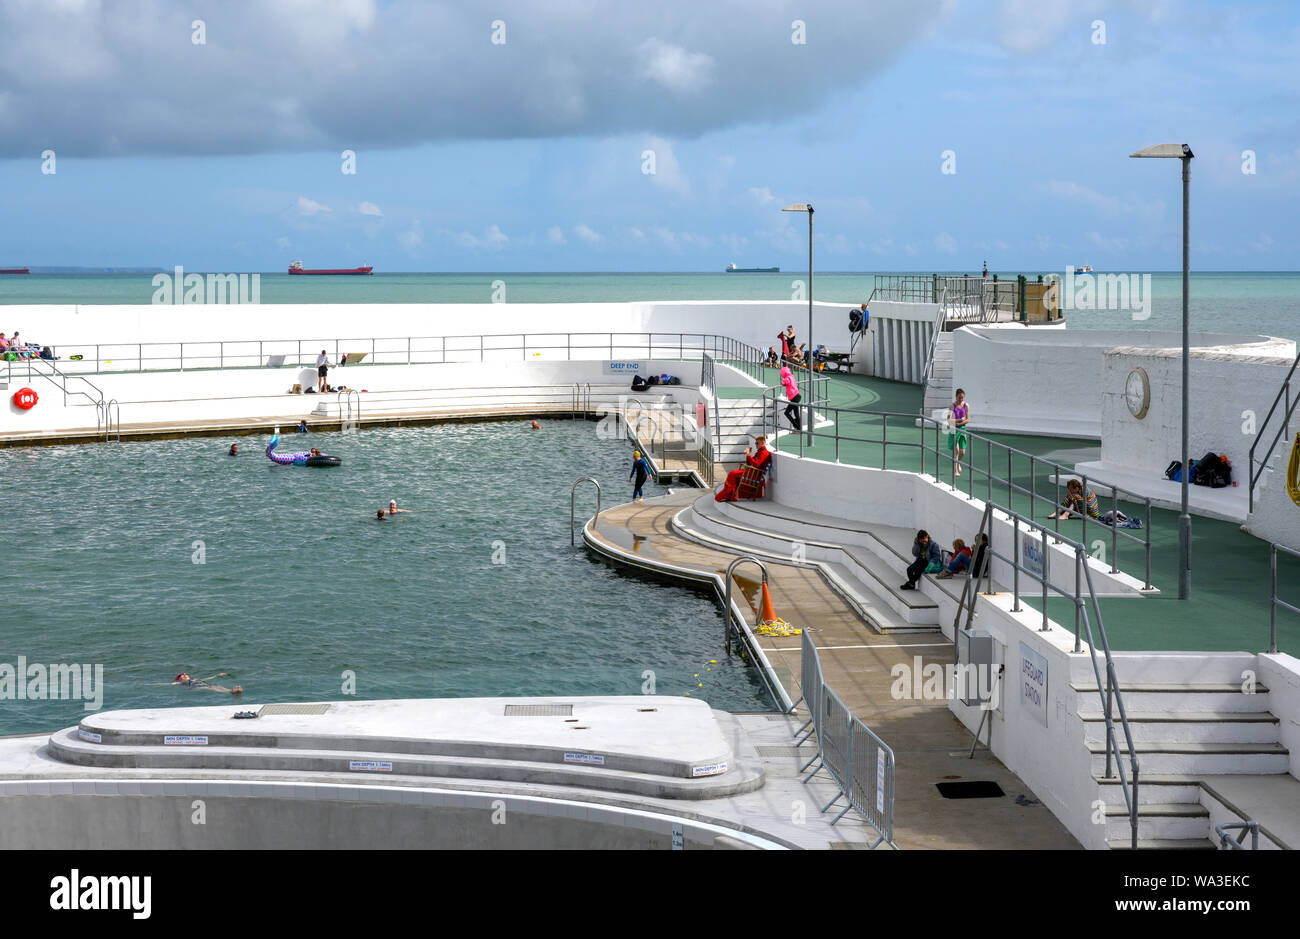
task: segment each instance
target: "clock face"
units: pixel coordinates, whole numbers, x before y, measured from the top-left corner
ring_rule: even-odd
[[[1128,409],[1135,418],[1142,419],[1148,411],[1150,393],[1148,377],[1143,368],[1135,368],[1129,374],[1126,381],[1124,393]]]

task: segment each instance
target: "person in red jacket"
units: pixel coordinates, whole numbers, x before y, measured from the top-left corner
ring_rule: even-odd
[[[765,437],[760,436],[755,439],[755,447],[746,448],[745,455],[746,467],[755,467],[761,471],[766,468],[772,456],[771,452],[765,448]],[[722,488],[715,496],[715,501],[720,502],[737,500],[739,482],[745,471],[745,467],[729,472]]]

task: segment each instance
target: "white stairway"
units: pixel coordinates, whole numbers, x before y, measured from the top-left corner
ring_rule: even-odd
[[[714,459],[716,463],[734,464],[743,462],[745,449],[753,445],[753,438],[763,433],[763,400],[758,398],[726,399],[714,398],[715,415],[709,418],[713,425],[715,449]]]
[[[929,381],[925,384],[923,404],[924,414],[930,414],[937,410],[946,409],[953,399],[953,370],[954,356],[952,332],[943,331],[936,337],[933,358],[933,365]]]
[[[1253,653],[1205,655],[1202,665],[1187,666],[1196,654],[1168,654],[1168,669],[1144,654],[1142,668],[1126,667],[1126,656],[1121,652],[1114,658],[1140,770],[1138,793],[1139,848],[1214,848],[1208,801],[1201,780],[1207,777],[1238,774],[1265,775],[1288,773],[1289,753],[1280,742],[1280,722],[1269,710],[1269,689],[1256,685],[1251,694],[1244,693],[1241,673],[1256,668]],[[1130,848],[1130,820],[1117,774],[1106,778],[1106,730],[1096,684],[1092,680],[1070,684],[1075,689],[1099,800],[1104,803],[1105,841],[1112,849]],[[1129,771],[1128,747],[1116,715],[1114,722],[1126,775]]]

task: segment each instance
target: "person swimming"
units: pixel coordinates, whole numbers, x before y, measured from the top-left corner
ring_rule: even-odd
[[[229,677],[228,673],[219,673],[203,678],[194,678],[183,672],[178,674],[170,685],[237,695],[242,694],[242,686],[237,684],[230,688],[226,688],[222,686],[210,684],[211,679],[218,677]]]
[[[380,510],[377,510],[376,519],[382,521],[386,519],[385,510],[381,508]]]
[[[390,516],[400,513],[406,513],[411,510],[402,509],[398,508],[395,500],[390,500],[387,514]]]
[[[229,456],[237,456],[239,451],[238,450],[238,444],[231,444],[228,453]]]

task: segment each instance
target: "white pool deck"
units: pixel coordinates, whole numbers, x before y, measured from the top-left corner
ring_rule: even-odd
[[[797,769],[817,751],[815,745],[792,746],[798,718],[775,714],[733,715],[711,709],[704,701],[663,696],[575,697],[320,702],[321,713],[267,713],[255,719],[234,719],[235,711],[261,711],[262,703],[236,699],[224,705],[113,711],[88,715],[79,725],[50,733],[0,738],[0,805],[6,795],[140,796],[165,783],[167,796],[188,793],[248,797],[259,786],[288,785],[294,798],[379,802],[373,788],[419,791],[420,796],[392,795],[405,802],[424,798],[432,808],[446,803],[446,792],[523,797],[589,806],[593,819],[598,808],[667,814],[772,840],[775,846],[817,849],[832,847],[864,848],[878,839],[873,829],[852,811],[831,827],[837,808],[827,815],[818,811],[838,793],[824,774],[804,784]],[[506,716],[506,706],[562,712],[571,704],[572,718],[559,713]]]

